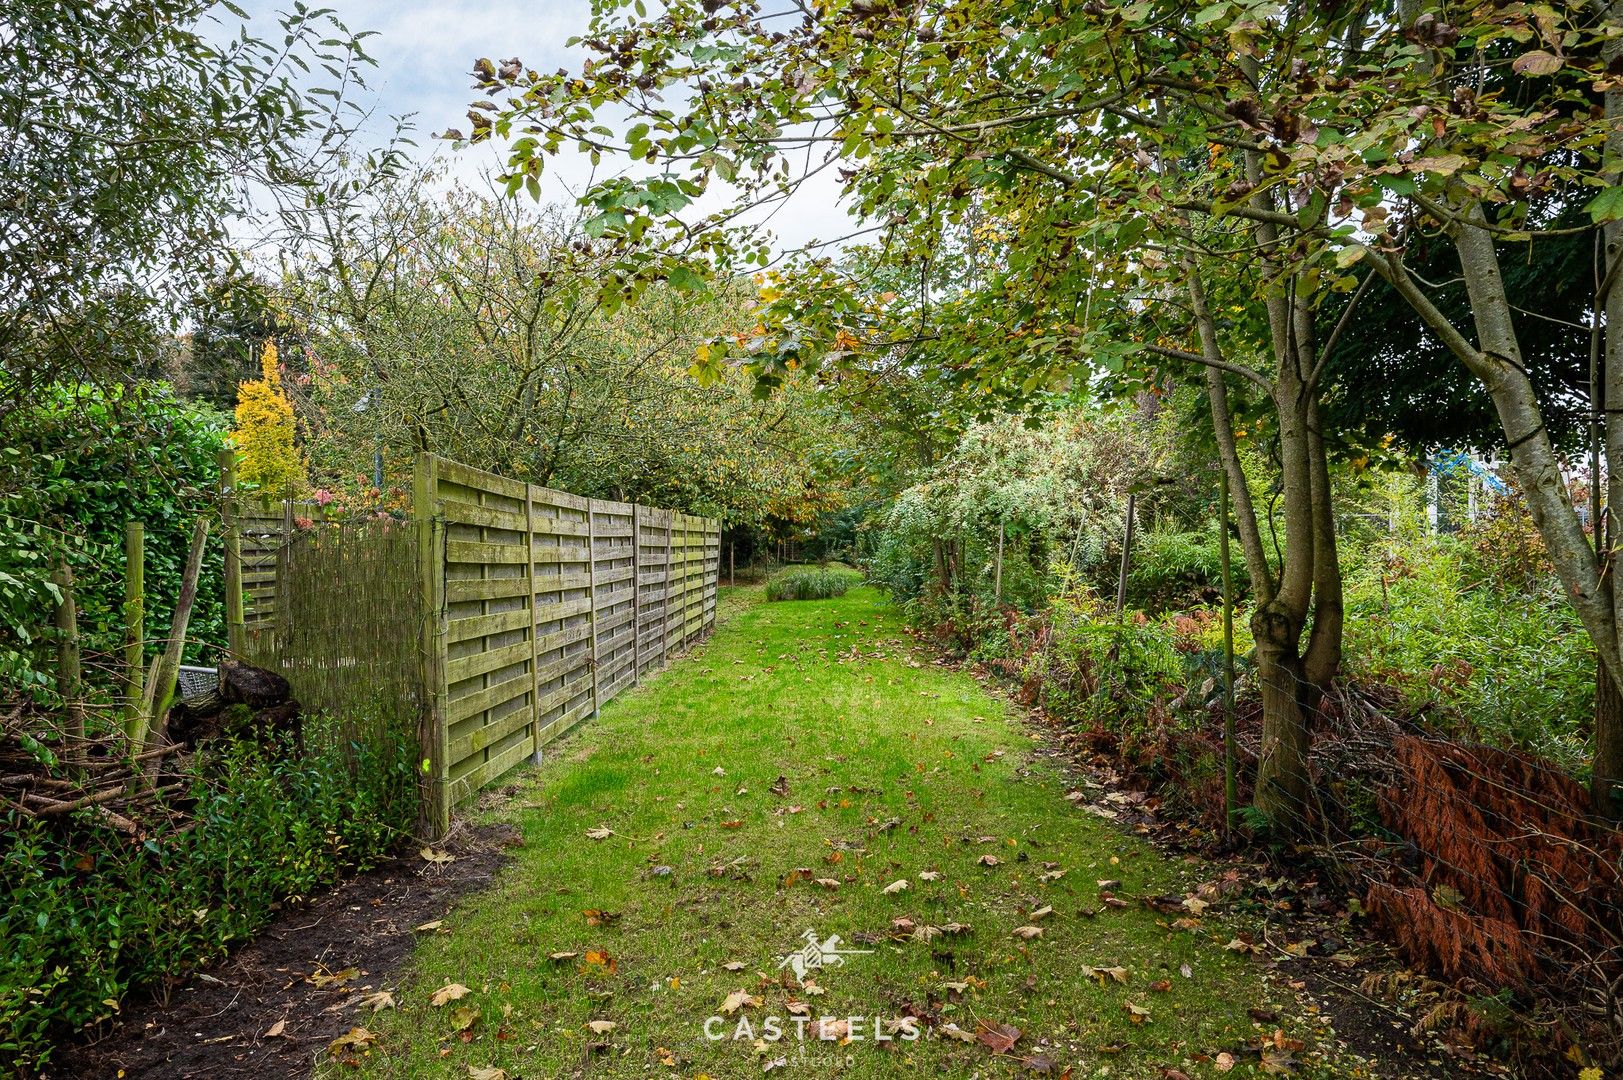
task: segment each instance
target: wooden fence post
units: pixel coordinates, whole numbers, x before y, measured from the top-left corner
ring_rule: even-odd
[[[539,656],[536,611],[535,550],[534,541],[535,535],[533,510],[534,496],[533,485],[526,484],[524,499],[525,534],[524,538],[525,552],[526,607],[529,612],[527,635],[530,645],[532,760],[536,765],[541,763],[541,728],[539,682]]]
[[[642,506],[633,502],[632,507],[632,627],[632,685],[639,684],[641,671],[640,656],[641,633],[643,629],[641,583],[640,578],[642,561],[640,555],[642,519]]]
[[[143,698],[145,669],[144,590],[144,523],[132,520],[125,526],[125,551],[126,557],[124,603],[125,640],[124,645],[125,687],[125,718],[129,718],[140,710]],[[240,587],[238,611],[240,616]]]
[[[224,533],[224,585],[228,650],[232,656],[239,656],[244,644],[245,624],[240,535],[237,511],[237,498],[235,484],[235,453],[230,447],[221,450],[218,458],[221,478],[221,502]]]
[[[85,719],[81,697],[82,687],[82,670],[74,588],[74,578],[67,556],[62,554],[54,575],[54,582],[61,594],[55,612],[55,626],[58,633],[57,648],[57,690],[63,702],[68,734],[74,741],[66,755],[72,761],[80,761],[84,755]]]
[[[676,513],[671,511],[667,519],[665,533],[666,551],[664,577],[665,581],[662,612],[662,653],[661,658],[662,668],[669,666],[670,656],[670,622],[671,596],[673,585],[673,556]]]
[[[424,698],[419,740],[424,757],[419,766],[424,795],[421,811],[428,837],[437,838],[449,829],[449,815],[445,708],[446,692],[446,644],[444,588],[443,528],[436,512],[438,488],[437,461],[430,453],[419,453],[414,466],[413,514],[418,533],[418,560],[421,585],[421,666]]]
[[[591,715],[598,715],[600,707],[600,690],[598,664],[598,602],[596,576],[596,559],[595,500],[588,499],[586,509],[588,530],[587,541],[588,582],[589,657],[592,702]]]

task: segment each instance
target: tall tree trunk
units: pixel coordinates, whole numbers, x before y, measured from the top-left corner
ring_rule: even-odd
[[[1623,698],[1616,675],[1623,670],[1623,655],[1610,665],[1604,655],[1598,661],[1592,780],[1593,802],[1598,812],[1623,820]],[[1605,403],[1623,402],[1623,281],[1623,221],[1610,221],[1604,225],[1601,276],[1596,303],[1596,318],[1605,313],[1605,337],[1601,360]],[[1609,485],[1603,571],[1611,586],[1613,618],[1623,609],[1623,584],[1614,547],[1623,533],[1617,516],[1623,508],[1623,417],[1605,409],[1605,444]],[[1623,184],[1623,87],[1614,86],[1606,92],[1605,111],[1611,125],[1603,153],[1603,175],[1613,185]],[[1609,66],[1623,61],[1623,37],[1609,38],[1602,53]],[[1623,26],[1623,0],[1611,0],[1606,15],[1613,30]],[[1623,650],[1623,633],[1613,636],[1616,647]],[[1601,539],[1601,522],[1595,522],[1597,539]],[[1591,478],[1598,486],[1600,477]]]

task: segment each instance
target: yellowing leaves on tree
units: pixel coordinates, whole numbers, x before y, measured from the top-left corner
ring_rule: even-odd
[[[237,477],[240,482],[273,497],[287,497],[295,492],[303,478],[303,467],[294,444],[294,420],[292,406],[282,386],[275,343],[267,339],[261,358],[262,378],[240,383],[232,441],[237,453]]]

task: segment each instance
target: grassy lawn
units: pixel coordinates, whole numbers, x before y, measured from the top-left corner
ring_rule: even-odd
[[[1135,901],[1118,908],[1101,902],[1101,880],[1120,897],[1188,892],[1212,869],[1167,859],[1112,824],[1076,809],[1018,721],[968,677],[913,658],[898,613],[867,587],[832,601],[763,603],[758,588],[726,597],[723,624],[712,640],[659,678],[616,701],[564,742],[495,814],[521,828],[524,842],[496,888],[448,915],[439,930],[423,933],[410,980],[394,992],[399,1006],[361,1017],[378,1041],[348,1059],[365,1076],[546,1077],[572,1076],[753,1077],[763,1073],[897,1078],[919,1072],[1008,1077],[1028,1071],[1123,1077],[1254,1075],[1260,1066],[1240,1048],[1259,1031],[1246,1012],[1269,998],[1253,964],[1222,946],[1231,936],[1217,919],[1186,929]],[[807,974],[807,987],[778,966],[809,931],[863,953]],[[795,1039],[795,1013],[856,1020],[850,1040]],[[981,1025],[1010,1025],[1020,1036],[1006,1053],[942,1033],[950,1023],[973,1039]],[[873,1027],[911,1014],[930,1018],[924,1038],[876,1042]],[[786,1038],[756,1044],[768,1017],[778,1017]],[[451,983],[469,991],[436,1007],[431,995]],[[706,1039],[704,1024],[733,997],[733,1008]],[[1215,1056],[1227,1050],[1239,1061],[1230,1071]]]

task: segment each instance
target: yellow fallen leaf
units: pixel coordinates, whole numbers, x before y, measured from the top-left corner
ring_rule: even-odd
[[[360,1007],[369,1007],[375,1012],[388,1008],[397,1008],[397,1003],[392,993],[387,991],[378,991],[363,998],[360,1003]]]
[[[434,992],[431,996],[431,1006],[440,1007],[452,1001],[458,1000],[470,993],[470,988],[459,983],[451,983]]]
[[[329,1052],[336,1057],[349,1048],[361,1050],[367,1050],[378,1041],[378,1036],[363,1027],[353,1027],[344,1035],[334,1040],[329,1046]]]
[[[287,1021],[282,1019],[273,1024],[270,1028],[265,1031],[263,1038],[273,1038],[282,1036],[285,1032]]]
[[[431,863],[441,864],[453,862],[456,857],[446,852],[438,851],[424,845],[419,852],[421,858]]]
[[[761,998],[750,995],[747,990],[738,990],[730,993],[720,1008],[722,1015],[730,1015],[745,1007],[759,1007],[762,1003]]]
[[[470,1065],[467,1067],[470,1080],[510,1080],[510,1074],[504,1069],[498,1067],[488,1066],[478,1067]]]

